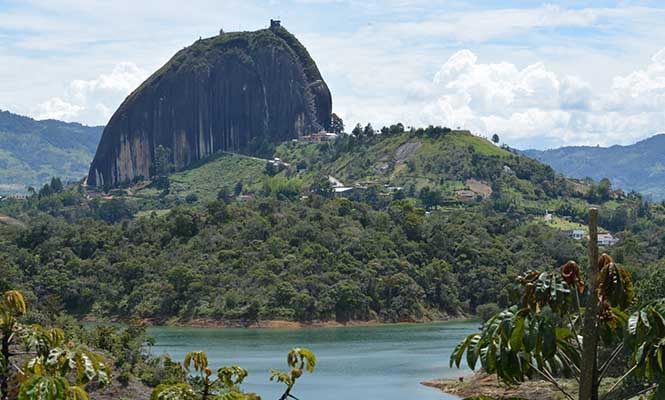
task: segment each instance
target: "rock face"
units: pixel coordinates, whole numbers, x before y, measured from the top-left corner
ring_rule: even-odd
[[[172,162],[176,169],[181,169],[217,151],[251,151],[266,143],[283,141],[329,128],[332,109],[331,94],[318,69],[306,50],[295,37],[275,21],[269,29],[252,32],[222,33],[218,36],[198,41],[177,53],[169,62],[156,72],[128,97],[114,114],[104,131],[88,175],[87,184],[93,186],[112,186],[141,177],[149,177],[157,149],[160,145],[170,150]]]

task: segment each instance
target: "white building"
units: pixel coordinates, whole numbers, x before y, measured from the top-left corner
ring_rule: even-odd
[[[598,245],[604,247],[611,246],[619,242],[619,239],[615,237],[609,232],[600,232],[597,237],[598,241],[597,240]],[[588,238],[587,232],[579,228],[574,230],[566,231],[567,236],[577,240],[580,240],[584,238]]]
[[[577,240],[581,240],[582,239],[586,236],[586,232],[584,230],[580,229],[575,229],[566,232],[567,236]]]
[[[599,233],[598,236],[598,245],[601,246],[611,246],[615,244],[619,241],[619,239],[615,237],[610,233],[604,232],[606,233]]]

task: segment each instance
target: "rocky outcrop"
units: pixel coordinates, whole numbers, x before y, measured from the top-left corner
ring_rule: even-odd
[[[270,29],[253,32],[222,33],[218,36],[201,40],[180,51],[165,65],[149,78],[125,100],[112,117],[103,134],[87,178],[88,186],[112,186],[141,177],[149,177],[155,158],[156,150],[160,145],[170,150],[172,162],[176,169],[183,169],[195,161],[221,150],[250,152],[264,143],[283,141],[329,128],[332,106],[330,92],[316,65],[300,42],[279,24],[273,24]]]

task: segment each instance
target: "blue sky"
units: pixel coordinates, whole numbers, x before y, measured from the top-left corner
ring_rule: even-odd
[[[379,126],[402,120],[407,125],[439,124],[467,128],[480,135],[499,134],[504,142],[520,148],[544,148],[576,144],[627,144],[665,130],[665,7],[656,1],[575,1],[553,2],[526,1],[326,0],[164,0],[158,1],[0,0],[0,108],[39,118],[55,118],[91,124],[104,124],[126,95],[177,51],[200,37],[212,36],[220,30],[253,30],[266,27],[270,18],[279,18],[308,48],[333,92],[334,109],[350,127],[358,122]]]

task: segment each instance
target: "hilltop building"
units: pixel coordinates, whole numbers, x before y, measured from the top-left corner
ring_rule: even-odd
[[[339,136],[335,133],[323,131],[309,135],[302,136],[300,139],[303,141],[314,143],[326,142],[330,141],[334,141]]]

